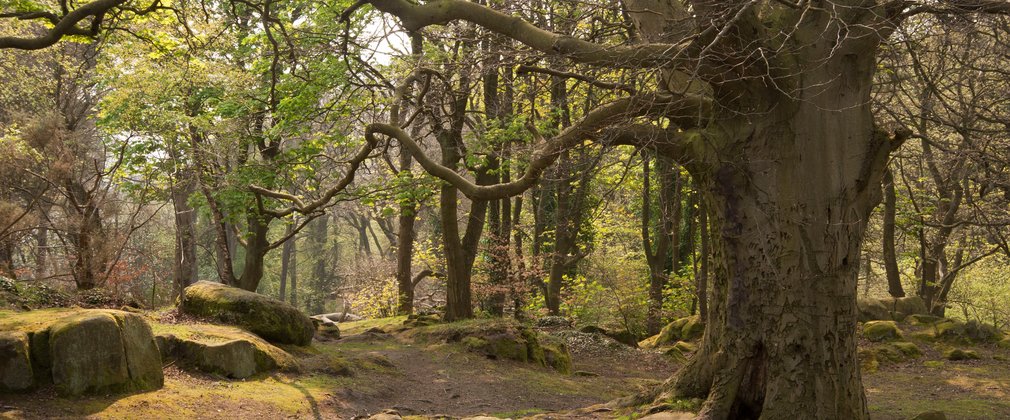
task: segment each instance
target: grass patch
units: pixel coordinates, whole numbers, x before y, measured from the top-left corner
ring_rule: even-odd
[[[396,317],[379,318],[348,322],[343,322],[338,324],[342,336],[346,336],[359,334],[371,328],[384,328],[392,326],[400,326],[408,318],[405,316],[394,316]]]

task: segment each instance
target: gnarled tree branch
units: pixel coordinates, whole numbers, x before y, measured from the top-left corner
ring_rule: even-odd
[[[73,35],[96,36],[104,15],[112,9],[125,3],[128,0],[97,0],[79,7],[59,18],[53,13],[35,11],[22,13],[12,12],[3,13],[0,17],[15,17],[21,19],[43,19],[53,24],[53,28],[49,29],[44,35],[37,37],[24,38],[20,37],[0,37],[0,49],[7,48],[30,50],[36,50],[48,47],[53,45],[65,36]],[[86,29],[77,25],[89,17],[93,17],[93,20]]]
[[[517,41],[546,54],[563,56],[579,63],[620,68],[668,67],[681,63],[687,63],[690,56],[684,52],[692,45],[692,38],[678,44],[652,43],[629,45],[603,45],[568,36],[557,34],[540,28],[518,17],[506,14],[474,2],[459,0],[440,0],[419,4],[412,3],[406,0],[367,0],[368,4],[383,12],[397,16],[408,31],[416,31],[431,25],[440,25],[457,20],[468,21]],[[354,8],[359,7],[364,2],[358,2]]]
[[[467,179],[452,169],[437,163],[426,155],[418,143],[399,127],[391,124],[373,123],[366,128],[365,137],[376,143],[375,134],[382,134],[396,139],[401,145],[410,149],[416,159],[427,172],[453,185],[471,199],[492,200],[518,195],[534,185],[538,181],[545,170],[559,157],[562,151],[573,147],[588,139],[593,139],[598,131],[619,122],[644,116],[663,116],[671,113],[678,115],[691,109],[695,112],[708,107],[704,102],[694,98],[650,94],[623,98],[598,107],[587,114],[583,119],[564,130],[552,139],[543,142],[534,154],[524,174],[514,181],[490,185],[479,185]]]

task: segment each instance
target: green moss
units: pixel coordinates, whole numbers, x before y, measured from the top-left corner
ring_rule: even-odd
[[[940,360],[928,360],[923,362],[923,366],[930,368],[938,369],[942,369],[946,365],[944,361]]]
[[[572,370],[572,363],[570,354],[564,342],[554,339],[550,337],[541,335],[539,339],[540,346],[543,350],[544,358],[544,364],[563,374],[570,374]]]
[[[925,314],[913,314],[906,317],[905,321],[913,325],[931,325],[935,324],[944,320],[944,318]]]
[[[699,316],[693,316],[678,319],[668,324],[656,335],[639,342],[639,347],[648,349],[662,347],[682,340],[685,341],[700,338],[704,332],[704,325]]]
[[[945,359],[955,361],[965,360],[980,359],[980,356],[976,352],[971,350],[955,349],[950,349],[943,353]]]
[[[902,338],[901,332],[894,321],[885,321],[880,320],[867,322],[863,326],[863,336],[867,339],[874,342],[894,340]]]
[[[968,344],[981,343],[992,343],[997,342],[1003,339],[1003,333],[991,325],[979,323],[975,321],[963,322],[951,320],[945,320],[933,325],[934,337],[941,340],[952,343]]]
[[[910,342],[894,342],[889,344],[894,347],[900,351],[904,356],[912,358],[916,358],[922,356],[922,352],[919,347],[915,344]]]

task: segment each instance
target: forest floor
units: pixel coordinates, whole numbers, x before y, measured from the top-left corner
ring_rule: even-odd
[[[0,418],[262,418],[356,418],[393,410],[404,416],[465,416],[481,414],[505,418],[571,410],[605,402],[655,386],[678,369],[681,363],[658,352],[614,346],[571,345],[574,374],[564,375],[534,364],[490,359],[453,344],[419,344],[401,335],[366,332],[369,328],[399,325],[403,317],[341,324],[344,339],[316,342],[308,349],[288,348],[302,362],[303,371],[297,374],[275,373],[237,381],[167,366],[164,388],[153,392],[62,399],[46,388],[31,394],[0,396]],[[924,352],[924,357],[882,364],[876,372],[865,372],[863,378],[873,419],[906,419],[927,410],[943,410],[950,419],[987,419],[1010,418],[1010,364],[1005,361],[1010,351],[993,347],[970,347],[983,357],[977,361],[945,361],[940,354],[946,345],[912,338]]]

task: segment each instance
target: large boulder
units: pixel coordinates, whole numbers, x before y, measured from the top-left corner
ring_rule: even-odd
[[[235,327],[203,324],[156,324],[154,328],[159,348],[164,359],[173,358],[182,362],[184,366],[190,366],[205,372],[219,374],[230,378],[241,379],[260,373],[278,369],[292,371],[296,371],[300,368],[295,360],[290,354],[255,335]]]
[[[48,357],[52,380],[58,393],[65,395],[79,395],[88,393],[147,390],[159,389],[163,384],[161,358],[150,328],[141,316],[127,312],[108,310],[84,310],[75,314],[58,319],[43,334],[48,336],[48,351],[32,351],[39,359]]]
[[[0,392],[13,392],[29,390],[35,385],[31,366],[29,348],[29,337],[23,332],[14,331],[12,332],[0,332]]]
[[[305,315],[289,304],[255,293],[217,283],[201,281],[186,288],[180,299],[179,306],[180,312],[244,328],[271,342],[284,344],[309,345],[314,334],[314,327],[309,317]]]

